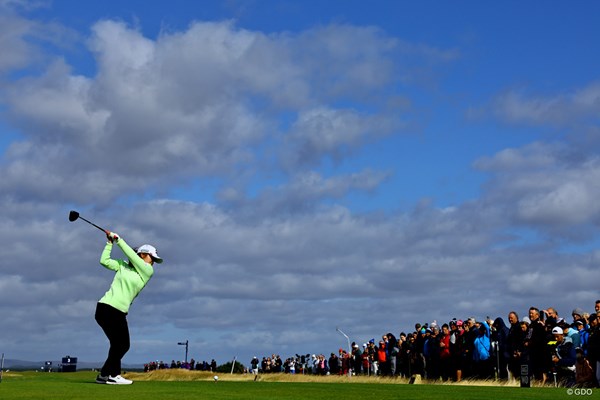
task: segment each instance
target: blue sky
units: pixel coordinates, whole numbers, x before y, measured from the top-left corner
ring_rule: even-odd
[[[101,360],[106,352],[103,335],[92,319],[95,305],[112,279],[98,264],[104,238],[84,224],[67,223],[70,208],[122,235],[130,244],[154,243],[167,260],[131,308],[132,347],[125,362],[177,359],[177,341],[191,340],[190,356],[228,361],[234,354],[242,361],[258,354],[330,353],[346,342],[334,329],[337,325],[358,342],[389,332],[408,331],[416,322],[505,315],[513,309],[524,315],[529,306],[557,308],[567,319],[575,306],[591,311],[596,298],[600,157],[599,4],[588,0],[568,6],[561,2],[393,1],[154,1],[0,1],[0,194],[0,214],[5,223],[0,238],[11,245],[0,250],[5,267],[0,270],[0,310],[11,329],[0,337],[0,348],[9,358],[50,359],[69,354],[84,360]]]

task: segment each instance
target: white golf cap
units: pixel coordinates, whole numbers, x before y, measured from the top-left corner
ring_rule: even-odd
[[[136,249],[136,254],[144,253],[148,254],[153,258],[156,263],[162,263],[163,259],[159,257],[156,248],[153,246],[148,244],[144,244]]]
[[[558,334],[563,335],[564,333],[562,328],[558,326],[557,326],[552,329],[552,334]]]

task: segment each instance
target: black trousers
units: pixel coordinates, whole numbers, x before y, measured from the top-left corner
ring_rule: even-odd
[[[128,326],[126,318],[127,314],[120,311],[109,305],[102,303],[97,303],[95,319],[106,335],[110,342],[110,346],[107,358],[101,371],[101,376],[116,376],[121,374],[121,360],[130,348],[130,338]]]

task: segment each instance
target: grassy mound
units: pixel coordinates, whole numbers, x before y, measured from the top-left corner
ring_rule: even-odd
[[[350,377],[346,376],[332,375],[327,376],[305,375],[299,374],[295,375],[279,373],[275,374],[261,374],[257,377],[250,374],[241,374],[217,373],[198,371],[192,371],[184,369],[167,369],[147,372],[133,373],[135,372],[125,374],[126,378],[138,381],[213,381],[216,374],[220,381],[224,381],[243,382],[248,381],[271,382],[317,383],[370,383],[393,384],[409,384],[409,380],[405,378],[398,378],[359,376],[354,376]],[[519,383],[515,381],[509,382],[503,382],[491,380],[466,380],[459,382],[433,382],[417,379],[414,384],[452,385],[469,386],[487,386],[518,387]]]

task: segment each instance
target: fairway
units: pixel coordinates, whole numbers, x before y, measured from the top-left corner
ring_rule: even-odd
[[[288,382],[263,380],[254,382],[251,377],[221,375],[218,382],[212,381],[210,374],[205,374],[204,379],[191,381],[167,380],[139,380],[129,386],[100,385],[93,383],[96,373],[92,372],[60,373],[20,372],[5,373],[0,388],[0,396],[1,400],[24,399],[140,400],[155,399],[234,399],[254,400],[265,399],[283,399],[290,400],[311,399],[315,400],[333,398],[348,400],[357,399],[437,399],[441,400],[484,399],[504,400],[541,399],[563,399],[570,397],[566,388],[528,388],[488,386],[469,386],[446,384],[425,384],[413,385],[393,383],[381,380],[371,383],[353,383],[352,379],[331,381],[326,377],[308,382]],[[595,393],[584,397],[595,397]]]

